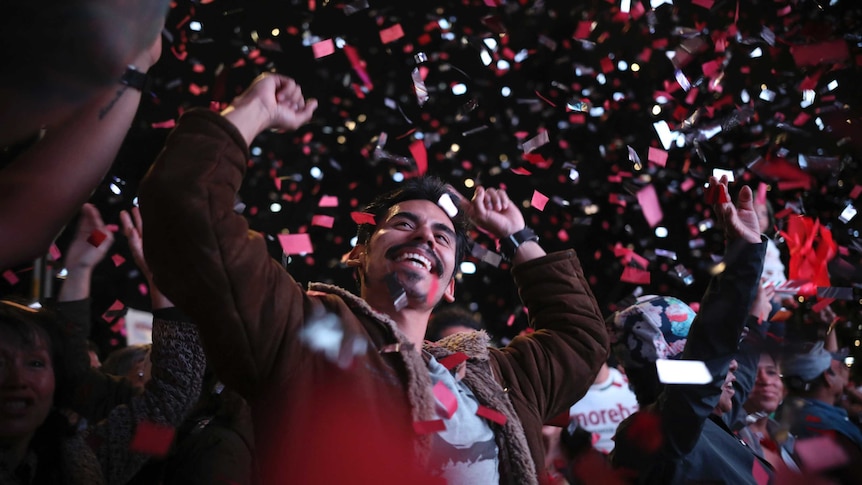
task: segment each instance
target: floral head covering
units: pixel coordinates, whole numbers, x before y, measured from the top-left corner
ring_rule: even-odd
[[[641,297],[631,306],[618,312],[613,316],[610,330],[613,350],[617,358],[626,368],[641,367],[654,363],[657,359],[675,359],[679,357],[685,345],[691,324],[696,314],[689,306],[677,298],[665,296],[646,295]]]

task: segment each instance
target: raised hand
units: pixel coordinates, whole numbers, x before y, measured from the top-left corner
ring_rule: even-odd
[[[520,210],[509,198],[505,190],[492,188],[486,189],[481,186],[477,186],[471,201],[462,197],[460,203],[461,207],[476,226],[497,238],[503,238],[524,228],[525,224],[524,218]]]
[[[143,227],[141,215],[138,207],[133,207],[130,211],[121,211],[120,218],[124,233],[128,241],[130,251],[136,264],[147,280],[150,288],[150,293],[153,309],[173,307],[173,303],[163,295],[154,282],[152,273],[147,264],[143,254]]]
[[[113,233],[107,229],[98,210],[93,204],[85,203],[82,207],[77,230],[75,236],[66,251],[65,258],[65,265],[68,271],[85,270],[92,270],[107,254],[114,241]]]
[[[306,100],[303,96],[300,86],[291,78],[277,74],[265,73],[256,78],[251,85],[222,112],[223,116],[230,121],[239,129],[248,144],[261,132],[266,129],[287,130],[295,130],[310,120],[317,105],[317,101],[313,99]]]
[[[717,187],[725,196],[721,199],[728,202],[717,202],[715,208],[716,216],[723,228],[728,241],[735,239],[742,239],[751,243],[761,243],[759,222],[754,207],[754,199],[750,187],[744,185],[739,193],[736,205],[732,204],[727,186],[728,182],[726,176],[722,176],[720,180],[710,176],[709,183],[711,187]]]
[[[120,218],[124,233],[128,241],[130,251],[135,263],[148,280],[152,280],[152,274],[144,258],[142,241],[143,233],[143,227],[140,212],[138,207],[133,207],[130,215],[129,211],[121,211]]]
[[[771,283],[768,283],[759,285],[757,294],[750,311],[751,315],[757,318],[759,322],[767,321],[772,310],[772,300],[775,295],[774,285]]]

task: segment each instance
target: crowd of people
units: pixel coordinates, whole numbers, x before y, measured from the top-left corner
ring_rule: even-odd
[[[854,386],[834,331],[819,341],[784,338],[776,316],[786,303],[774,290],[785,272],[777,248],[767,235],[771,223],[766,205],[745,185],[732,197],[727,178],[709,180],[714,212],[726,236],[722,265],[700,301],[688,304],[671,295],[643,295],[627,307],[606,315],[597,303],[574,249],[546,253],[521,211],[502,188],[477,186],[469,198],[437,176],[414,177],[368,203],[346,263],[355,273],[357,292],[322,283],[296,281],[234,206],[254,138],[268,130],[296,131],[311,120],[317,106],[290,77],[270,73],[259,76],[221,112],[198,108],[183,114],[141,185],[139,205],[121,213],[120,224],[136,264],[148,281],[153,313],[152,343],[118,349],[101,362],[90,346],[90,294],[95,266],[106,256],[115,238],[88,197],[110,166],[134,114],[146,70],[160,58],[160,28],[168,2],[74,0],[51,5],[47,29],[68,18],[84,19],[69,26],[94,34],[73,47],[49,42],[17,60],[46,74],[39,83],[22,82],[20,69],[0,74],[3,144],[25,143],[20,155],[0,172],[0,270],[44,252],[59,230],[78,213],[78,230],[63,254],[67,275],[55,300],[35,302],[9,295],[0,301],[0,483],[11,484],[516,483],[520,484],[859,483],[862,478],[861,394]],[[468,253],[473,228],[495,238],[510,269],[531,328],[503,346],[482,329],[481,316],[453,308],[457,269]],[[15,13],[45,17],[27,2],[12,2]],[[19,33],[5,20],[0,35]],[[817,314],[825,328],[833,322]]]

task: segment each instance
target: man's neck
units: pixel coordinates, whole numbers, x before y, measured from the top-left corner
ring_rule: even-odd
[[[415,345],[417,350],[421,349],[425,339],[425,335],[430,317],[431,313],[431,309],[413,309],[409,305],[399,310],[395,308],[393,303],[388,300],[381,302],[377,302],[367,297],[363,297],[368,304],[376,310],[387,315],[395,322],[398,329],[406,336],[409,341]]]

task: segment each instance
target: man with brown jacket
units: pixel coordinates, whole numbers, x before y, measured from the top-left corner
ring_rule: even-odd
[[[248,144],[265,129],[295,130],[310,119],[317,101],[306,101],[294,80],[278,75],[262,75],[221,114],[199,109],[184,114],[141,188],[140,200],[147,231],[145,253],[160,288],[198,323],[208,359],[224,383],[241,392],[252,406],[264,482],[270,483],[537,483],[543,453],[541,424],[566,409],[586,392],[605,358],[609,344],[604,322],[573,250],[546,254],[525,224],[524,217],[503,190],[478,188],[471,202],[460,197],[451,187],[434,178],[412,179],[366,208],[374,220],[360,226],[357,243],[348,256],[348,265],[356,269],[360,285],[360,297],[333,285],[311,284],[305,290],[268,253],[264,241],[232,207],[249,158]],[[468,219],[500,240],[535,331],[501,349],[489,348],[485,332],[458,334],[435,344],[422,341],[430,315],[437,302],[454,299],[454,275],[466,247],[466,223]]]

